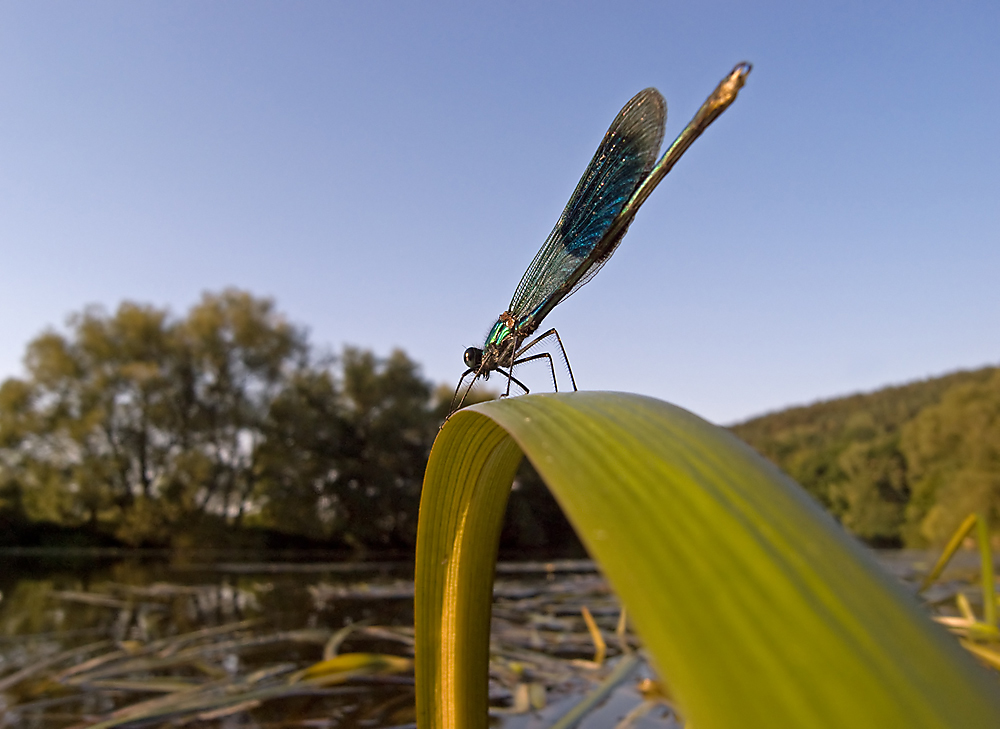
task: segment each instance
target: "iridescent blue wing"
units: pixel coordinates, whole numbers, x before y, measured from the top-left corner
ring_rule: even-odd
[[[556,304],[589,280],[613,253],[625,231],[610,240],[602,240],[611,225],[655,163],[663,137],[666,115],[666,102],[656,89],[648,88],[639,93],[628,102],[613,122],[555,226],[522,278],[508,309],[520,326],[530,333]]]

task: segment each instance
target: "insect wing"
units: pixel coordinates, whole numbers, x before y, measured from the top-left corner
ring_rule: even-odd
[[[621,234],[601,245],[607,250],[592,255],[611,225],[655,163],[663,137],[666,115],[666,102],[656,89],[647,88],[631,99],[614,120],[551,233],[522,278],[508,309],[520,326],[531,320],[533,330],[556,304],[596,272],[612,253],[620,240]],[[577,270],[586,265],[590,269],[577,278]],[[575,276],[577,280],[570,288],[565,285]]]

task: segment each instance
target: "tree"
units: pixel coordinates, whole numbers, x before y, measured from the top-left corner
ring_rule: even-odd
[[[275,310],[273,300],[253,298],[249,293],[230,289],[217,296],[207,295],[176,328],[180,364],[174,380],[182,390],[185,422],[179,430],[184,440],[184,451],[201,455],[187,466],[198,476],[194,480],[188,472],[174,486],[201,511],[217,514],[239,524],[249,505],[257,473],[256,459],[272,404],[294,373],[308,367],[308,347],[303,333],[290,325]]]
[[[141,495],[147,495],[163,467],[168,446],[157,427],[161,410],[170,408],[170,382],[162,368],[169,346],[164,311],[124,303],[114,318],[105,317],[94,308],[70,319],[71,339],[49,330],[30,343],[25,361],[29,376],[26,381],[8,380],[2,388],[18,396],[4,398],[0,406],[0,428],[9,434],[3,445],[5,472],[20,481],[25,508],[30,518],[68,524],[114,522]]]
[[[873,544],[899,546],[901,529],[909,496],[906,463],[898,448],[899,435],[891,435],[865,442],[852,442],[840,456],[839,464],[845,478],[831,485],[833,499],[844,504],[841,517],[843,525],[855,534]]]
[[[344,514],[350,525],[345,531],[345,538],[354,543],[382,546],[412,546],[415,542],[420,489],[427,457],[440,422],[431,409],[431,385],[420,378],[417,365],[399,349],[382,362],[371,353],[347,347],[343,357],[345,421],[348,430],[342,470],[337,480],[334,491],[335,504]]]
[[[908,462],[914,495],[907,510],[906,541],[913,545],[944,542],[968,514],[979,511],[995,525],[1000,517],[1000,371],[993,371],[989,379],[963,384],[948,391],[937,405],[927,408],[909,423],[903,431],[902,448]]]
[[[291,534],[300,534],[312,539],[330,539],[349,526],[347,516],[338,506],[334,493],[342,468],[342,456],[349,430],[343,416],[341,398],[332,374],[328,370],[316,371],[304,370],[294,374],[272,402],[263,430],[264,438],[257,455],[257,473],[254,496],[261,509],[254,519],[256,524]]]
[[[21,509],[27,518],[110,533],[130,544],[166,544],[194,531],[249,526],[363,547],[408,547],[414,543],[419,492],[426,457],[440,421],[428,383],[420,377],[418,367],[398,350],[383,361],[370,353],[348,347],[339,359],[314,360],[304,333],[288,323],[271,302],[231,288],[219,294],[205,294],[182,320],[153,307],[124,302],[112,316],[94,307],[70,318],[67,334],[47,331],[30,343],[26,360],[27,378],[6,380],[0,387],[0,508]]]

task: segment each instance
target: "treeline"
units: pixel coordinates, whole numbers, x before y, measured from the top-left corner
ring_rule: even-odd
[[[421,481],[430,446],[446,413],[450,393],[438,393],[401,350],[383,358],[349,347],[335,356],[316,356],[304,331],[288,323],[272,302],[235,289],[206,295],[182,319],[156,307],[124,302],[113,315],[92,307],[70,318],[67,332],[47,331],[28,344],[25,378],[11,378],[0,384],[0,543],[38,542],[38,533],[88,535],[99,542],[141,546],[286,546],[321,545],[331,548],[410,550],[414,544]],[[524,470],[505,530],[505,547],[560,547],[574,541],[562,517],[533,472]]]
[[[915,546],[944,543],[969,512],[980,512],[994,524],[1000,524],[1000,369],[990,367],[791,409],[760,417],[734,427],[735,433],[782,468],[809,491],[852,532],[873,544]]]
[[[303,331],[287,322],[272,302],[235,289],[205,296],[182,318],[152,306],[124,302],[112,315],[94,307],[71,317],[66,332],[45,331],[27,346],[25,376],[0,383],[0,545],[78,542],[160,547],[257,546],[322,546],[333,549],[411,550],[414,544],[421,482],[430,447],[448,408],[451,387],[435,388],[401,350],[383,358],[350,346],[333,356],[318,356]],[[918,546],[943,542],[968,513],[978,511],[1000,525],[1000,369],[986,368],[774,413],[734,426],[733,431],[801,483],[852,532],[873,544]],[[511,497],[501,547],[510,550],[579,550],[578,541],[531,467],[524,466]]]

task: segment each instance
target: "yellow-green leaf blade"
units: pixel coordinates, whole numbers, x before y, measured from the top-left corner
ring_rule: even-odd
[[[415,611],[416,658],[415,668],[418,696],[418,725],[422,727],[485,727],[487,722],[489,626],[492,603],[492,586],[500,530],[512,479],[523,455],[511,438],[491,420],[471,412],[459,412],[446,424],[434,445],[424,478],[417,543]]]
[[[549,486],[630,611],[634,624],[688,718],[698,727],[892,727],[1000,726],[1000,703],[995,682],[966,655],[944,631],[932,624],[913,600],[881,573],[868,555],[788,479],[728,433],[680,409],[647,398],[609,393],[575,393],[517,398],[477,405],[453,418],[442,431],[438,442],[451,441],[461,431],[476,429],[498,441],[503,438],[475,418],[491,419],[517,441]],[[430,465],[425,488],[435,488]],[[453,647],[458,654],[469,647],[460,640]],[[441,488],[462,488],[452,481]]]

